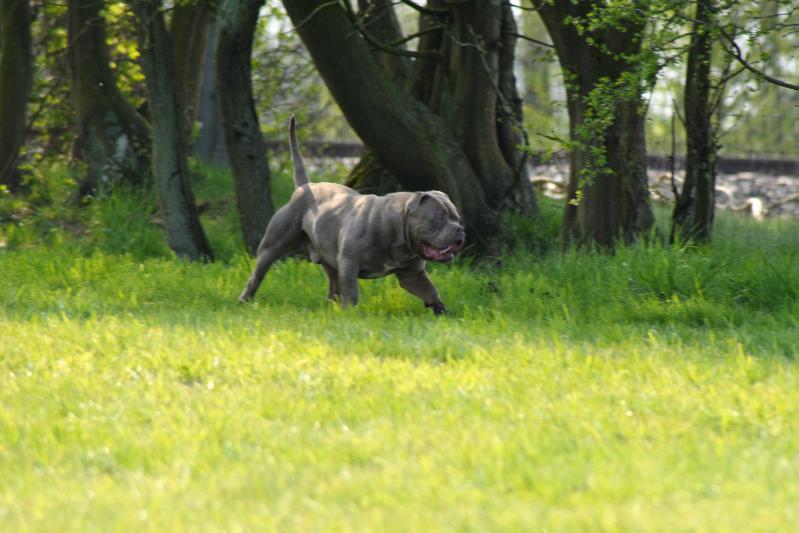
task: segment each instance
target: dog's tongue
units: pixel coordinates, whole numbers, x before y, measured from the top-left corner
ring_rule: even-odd
[[[445,260],[450,259],[453,254],[451,252],[454,246],[455,245],[451,245],[443,249],[439,249],[425,243],[424,242],[423,246],[425,254],[428,257],[435,260]]]

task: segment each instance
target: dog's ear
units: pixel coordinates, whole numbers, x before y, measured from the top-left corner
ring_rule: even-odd
[[[423,202],[431,200],[434,197],[428,192],[414,192],[408,200],[406,204],[406,212],[411,213],[415,212],[423,203]]]

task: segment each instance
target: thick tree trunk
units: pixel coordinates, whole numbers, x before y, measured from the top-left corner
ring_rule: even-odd
[[[500,1],[477,1],[442,4],[452,10],[452,18],[446,18],[454,37],[439,40],[441,57],[434,65],[418,58],[412,72],[426,74],[425,83],[413,80],[405,84],[397,83],[381,64],[367,41],[360,37],[341,5],[318,0],[285,0],[284,4],[319,71],[350,124],[371,151],[377,161],[394,175],[405,190],[437,189],[448,193],[460,210],[470,241],[483,253],[495,247],[500,228],[499,213],[505,208],[516,180],[510,164],[504,159],[498,138],[497,112],[499,84],[499,58],[502,6]],[[435,44],[435,34],[429,34],[424,44]],[[455,39],[460,45],[449,45]]]
[[[481,178],[489,205],[501,206],[515,181],[514,170],[506,159],[500,146],[498,130],[502,125],[499,117],[511,121],[515,119],[509,104],[505,106],[499,89],[500,77],[500,58],[503,41],[502,29],[503,21],[503,8],[500,2],[477,1],[464,4],[453,10],[453,28],[456,41],[463,44],[452,47],[451,68],[455,83],[453,93],[455,131],[473,167]]]
[[[580,141],[585,147],[572,147],[568,197],[570,201],[565,208],[561,237],[564,242],[594,243],[604,248],[613,248],[617,240],[629,243],[651,228],[654,218],[649,201],[647,182],[643,110],[638,102],[620,100],[612,106],[613,121],[601,132],[596,144],[590,143],[585,138]],[[569,106],[570,121],[578,116],[577,125],[584,124],[578,117],[584,117],[588,111],[583,100],[591,91],[586,91]],[[586,130],[580,130],[572,135],[572,139],[580,139]],[[598,145],[600,156],[593,151]]]
[[[215,13],[214,0],[197,0],[189,3],[177,3],[173,10],[170,25],[170,34],[172,38],[176,69],[176,80],[179,98],[183,115],[184,128],[190,139],[197,114],[202,76],[205,45],[212,28]]]
[[[33,67],[30,6],[28,0],[0,0],[0,184],[12,191],[18,190],[21,185],[21,180],[17,171],[17,160],[25,135],[27,124],[27,105],[32,83]]]
[[[395,175],[379,162],[372,151],[368,148],[358,163],[351,169],[345,184],[364,194],[373,194],[382,195],[402,190],[402,185]],[[358,0],[359,15],[363,29],[373,38],[380,42],[389,43],[402,40],[403,34],[391,0]],[[411,72],[411,64],[408,58],[376,49],[372,49],[375,58],[392,80],[403,87],[409,83]],[[396,49],[407,50],[405,43],[396,45]]]
[[[152,118],[153,138],[152,166],[157,188],[161,209],[164,215],[168,243],[177,255],[194,260],[213,260],[213,254],[200,222],[190,183],[187,161],[187,152],[175,79],[175,69],[171,41],[163,19],[160,1],[141,0],[130,3],[139,22],[139,44],[146,80],[149,106]]]
[[[356,165],[351,170],[346,181],[346,185],[355,189],[364,194],[369,194],[384,195],[393,192],[402,191],[402,185],[395,175],[388,170],[378,161],[373,153],[367,150]]]
[[[363,29],[379,42],[390,43],[402,40],[403,34],[398,19],[394,10],[392,0],[358,0],[359,12]],[[409,78],[411,66],[409,58],[384,51],[374,50],[377,60],[393,80],[401,84],[405,84]],[[407,50],[405,43],[397,44],[396,49]]]
[[[245,243],[249,251],[255,255],[259,243],[268,222],[274,212],[270,194],[270,175],[266,150],[255,109],[251,80],[251,54],[258,14],[264,0],[226,0],[220,13],[217,52],[217,89],[227,148],[235,178],[236,202]]]
[[[149,128],[146,122],[135,110],[118,89],[109,64],[109,55],[106,43],[105,24],[101,14],[103,3],[95,0],[68,0],[68,35],[69,41],[68,56],[71,96],[78,120],[78,135],[75,148],[76,156],[87,163],[87,174],[80,185],[80,194],[85,195],[97,190],[101,183],[118,181],[138,185],[149,182]]]
[[[712,232],[715,204],[715,183],[716,145],[711,121],[712,115],[710,103],[710,74],[712,43],[709,29],[713,21],[714,0],[698,0],[688,56],[684,94],[685,98],[686,159],[685,166],[685,179],[682,190],[678,196],[673,214],[672,242],[679,233],[682,237],[702,242],[710,240]]]
[[[570,129],[571,157],[568,202],[565,208],[562,229],[562,241],[599,245],[604,248],[612,248],[618,239],[629,243],[651,228],[654,218],[649,201],[645,156],[644,115],[642,95],[644,84],[629,59],[640,52],[645,20],[638,16],[597,31],[580,32],[571,20],[586,20],[597,4],[586,1],[557,0],[553,3],[535,2],[551,37],[566,79]]]
[[[229,161],[226,149],[222,127],[219,106],[216,91],[216,53],[217,29],[219,22],[217,17],[214,23],[214,28],[209,33],[205,48],[202,72],[202,80],[198,106],[197,120],[200,124],[199,135],[193,147],[193,156],[202,161],[222,166],[229,166]]]
[[[437,112],[458,136],[488,195],[488,203],[530,213],[536,210],[534,195],[524,166],[525,154],[518,148],[525,143],[522,126],[522,105],[515,86],[515,77],[513,73],[516,25],[509,4],[472,2],[462,5],[449,17],[420,17],[420,31],[433,29],[447,21],[451,38],[443,41],[444,31],[423,34],[419,49],[441,53],[442,60],[417,59],[413,68],[405,57],[372,48],[372,52],[380,64],[393,80],[411,92],[432,111]],[[385,43],[400,42],[404,38],[389,0],[359,0],[362,27],[375,39]],[[348,184],[363,192],[384,194],[402,188],[400,181],[377,160],[372,152],[367,152],[348,177]],[[431,1],[430,7],[441,9],[448,4]],[[452,46],[451,41],[460,42],[460,46]],[[397,45],[398,49],[405,50],[404,45]]]

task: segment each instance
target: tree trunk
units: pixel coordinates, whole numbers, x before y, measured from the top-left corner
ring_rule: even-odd
[[[229,166],[229,161],[225,145],[216,90],[216,45],[219,21],[218,16],[214,22],[214,28],[209,33],[205,48],[203,63],[201,88],[199,97],[197,119],[200,124],[199,135],[193,147],[193,157],[205,162],[221,166]]]
[[[674,207],[671,237],[673,242],[679,233],[684,238],[705,242],[711,239],[715,204],[715,186],[716,144],[711,121],[712,113],[710,102],[710,74],[712,41],[709,29],[713,23],[714,0],[698,0],[688,55],[684,93],[685,105],[686,155],[684,184]]]
[[[497,130],[499,125],[498,110],[501,104],[498,94],[500,52],[502,41],[502,8],[500,2],[471,2],[454,10],[453,27],[457,41],[465,44],[453,47],[451,62],[455,84],[453,92],[455,131],[472,165],[480,176],[491,176],[492,179],[482,180],[489,205],[500,206],[514,181],[513,171],[501,150]],[[513,116],[509,113],[505,118],[510,120]]]
[[[105,24],[101,14],[103,3],[95,0],[68,0],[68,56],[71,96],[78,120],[78,135],[75,148],[75,155],[87,163],[87,174],[80,185],[81,197],[97,190],[101,183],[119,181],[135,185],[149,182],[149,128],[146,122],[135,110],[118,89],[109,62],[109,54],[106,43]]]
[[[227,149],[235,179],[236,201],[245,244],[250,253],[255,254],[268,222],[274,212],[270,194],[270,175],[266,150],[255,109],[251,80],[251,54],[258,14],[264,0],[226,0],[220,13],[217,52],[217,89]]]
[[[17,171],[17,159],[24,140],[27,124],[27,105],[31,89],[33,73],[33,66],[30,5],[28,0],[0,0],[0,184],[12,191],[18,190],[21,185],[21,179]]]
[[[366,151],[357,164],[351,169],[345,184],[364,194],[372,194],[383,195],[402,190],[402,185],[395,175],[379,162],[372,151],[366,146]],[[390,0],[358,0],[359,12],[363,29],[373,38],[381,42],[389,43],[400,40],[403,36],[399,21]],[[376,49],[372,49],[375,58],[392,80],[403,87],[409,82],[411,71],[411,64],[408,58]],[[405,43],[396,45],[396,49],[407,50]]]
[[[176,3],[170,23],[170,34],[172,38],[176,69],[176,80],[179,98],[183,115],[184,129],[191,141],[194,124],[197,114],[203,67],[203,62],[206,42],[213,25],[214,14],[214,0],[197,0],[189,3]]]
[[[557,0],[553,3],[535,2],[552,40],[566,81],[570,130],[570,179],[561,235],[563,241],[598,245],[604,248],[614,248],[617,239],[630,243],[653,226],[654,217],[650,206],[646,175],[643,92],[644,85],[633,58],[641,51],[645,18],[638,15],[613,23],[600,30],[578,32],[576,20],[586,20],[597,11],[596,3],[585,1]]]
[[[447,193],[459,208],[469,239],[479,253],[488,253],[497,247],[500,228],[500,212],[505,208],[517,182],[510,164],[504,158],[498,137],[499,56],[503,5],[499,0],[443,3],[452,13],[445,18],[453,37],[436,41],[435,32],[422,45],[439,45],[440,59],[417,59],[412,74],[423,73],[426,80],[398,83],[380,62],[365,39],[361,37],[341,5],[318,0],[285,0],[284,4],[326,84],[347,119],[380,164],[393,174],[406,190],[438,189]],[[450,40],[457,40],[459,45],[450,46]]]
[[[394,42],[402,39],[403,35],[398,19],[394,10],[392,0],[358,0],[362,28],[378,41],[388,43]],[[410,74],[411,63],[409,58],[384,51],[374,50],[377,60],[394,81],[403,84],[407,82]],[[402,43],[395,46],[401,50],[406,50],[406,44]]]
[[[152,119],[153,137],[152,166],[157,188],[161,209],[164,215],[168,243],[177,255],[194,260],[213,260],[213,254],[200,222],[190,183],[187,161],[185,137],[175,82],[175,69],[171,41],[162,16],[161,1],[141,0],[130,2],[139,23],[139,47],[146,79],[149,107]]]
[[[529,208],[534,212],[538,211],[535,195],[526,168],[528,153],[519,149],[520,145],[528,148],[529,144],[523,125],[523,100],[518,91],[515,74],[514,74],[517,25],[509,3],[503,3],[501,29],[501,36],[498,71],[498,85],[499,91],[497,130],[499,145],[505,160],[511,168],[513,183],[511,203],[518,212]]]

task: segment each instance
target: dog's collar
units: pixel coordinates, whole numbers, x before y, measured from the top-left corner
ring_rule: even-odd
[[[420,257],[424,258],[424,257],[420,248],[416,246],[414,241],[411,237],[410,224],[410,213],[407,207],[404,211],[403,222],[403,229],[406,246],[412,253]]]

